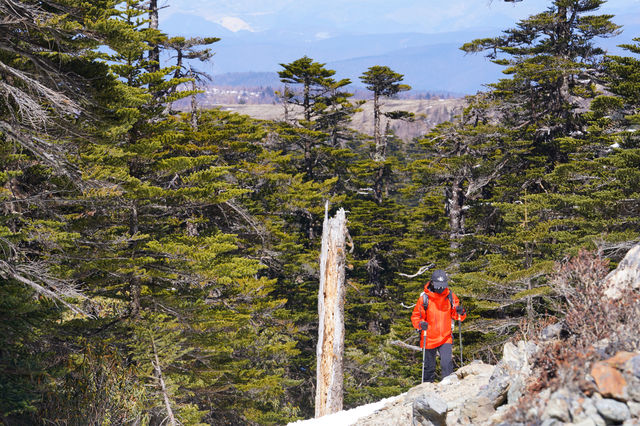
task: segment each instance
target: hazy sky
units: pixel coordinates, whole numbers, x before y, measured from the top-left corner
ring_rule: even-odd
[[[312,32],[319,38],[348,33],[361,33],[411,32],[434,33],[483,28],[506,28],[518,20],[548,7],[550,0],[524,0],[518,3],[507,3],[502,0],[404,0],[400,2],[385,0],[177,0],[164,0],[170,7],[162,11],[165,17],[175,13],[195,15],[220,24],[233,31],[242,30],[257,31],[286,28],[295,31]],[[601,10],[608,13],[634,15],[640,20],[640,0],[610,0]]]

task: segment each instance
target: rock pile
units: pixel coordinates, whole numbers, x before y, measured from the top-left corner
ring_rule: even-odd
[[[416,386],[401,398],[392,402],[375,413],[359,420],[355,424],[361,426],[388,425],[482,425],[513,424],[508,418],[510,411],[526,409],[527,424],[535,421],[544,426],[553,426],[567,424],[601,426],[617,424],[624,425],[640,425],[640,353],[622,352],[607,360],[595,363],[587,380],[587,390],[563,388],[553,391],[546,389],[539,393],[530,405],[518,404],[526,389],[526,382],[531,372],[530,360],[536,350],[536,344],[521,342],[516,345],[509,343],[505,346],[503,359],[495,366],[475,362],[460,369],[438,384],[426,383]]]
[[[640,353],[620,352],[612,358],[595,363],[591,369],[591,374],[586,379],[586,385],[583,390],[570,389],[566,387],[561,388],[551,393],[549,389],[543,390],[538,397],[539,402],[537,407],[531,407],[527,417],[539,417],[545,426],[561,425],[569,423],[573,424],[602,426],[614,424],[631,425],[640,425]]]
[[[525,388],[525,382],[531,371],[530,360],[536,349],[534,343],[520,341],[517,345],[508,342],[504,348],[502,360],[495,366],[476,361],[461,368],[438,384],[424,383],[412,389],[400,399],[396,400],[370,416],[361,419],[355,424],[360,426],[387,425],[443,425],[470,424],[479,425],[500,423],[512,404],[518,400]]]
[[[495,367],[479,362],[475,362],[460,369],[454,374],[446,378],[438,384],[430,383],[424,383],[411,389],[400,398],[392,402],[374,414],[360,419],[355,425],[441,425],[450,424],[465,406],[467,401],[471,400],[476,394],[479,389],[487,386]]]

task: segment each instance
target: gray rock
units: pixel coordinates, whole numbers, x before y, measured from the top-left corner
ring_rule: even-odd
[[[579,421],[575,421],[570,425],[577,426],[597,426],[597,424],[593,419],[589,418],[585,418],[585,419]],[[603,420],[601,424],[605,424]]]
[[[521,376],[516,376],[511,382],[508,389],[507,394],[507,404],[515,404],[523,394],[525,389],[525,378]]]
[[[541,340],[546,341],[557,339],[559,338],[562,331],[562,324],[556,323],[557,324],[552,324],[544,328],[540,334]]]
[[[444,378],[440,381],[440,385],[445,386],[451,385],[459,382],[460,381],[455,373],[450,375]]]
[[[600,358],[604,359],[608,358],[613,354],[609,354],[612,343],[609,338],[604,338],[594,343],[593,346],[595,352]]]
[[[526,413],[526,418],[540,418],[540,416],[538,408],[534,406],[534,407],[529,408]]]
[[[523,348],[526,352],[529,361],[537,352],[538,352],[539,348],[536,344],[530,341],[524,342],[525,341],[520,341],[518,345],[518,346]]]
[[[444,400],[432,395],[425,395],[413,401],[413,420],[414,425],[432,424],[436,426],[446,426],[447,404]]]
[[[630,411],[628,406],[624,403],[611,399],[606,398],[596,401],[595,404],[596,408],[601,415],[606,420],[613,422],[621,423],[630,418]]]
[[[461,415],[469,420],[473,424],[478,424],[483,422],[490,418],[496,412],[490,400],[484,397],[479,397],[468,401],[461,409]]]
[[[629,408],[631,417],[636,419],[640,418],[640,403],[632,401],[627,401],[627,405]]]
[[[532,342],[519,341],[516,345],[508,341],[504,346],[502,359],[495,367],[489,379],[489,383],[478,392],[477,397],[488,399],[495,409],[507,402],[512,403],[518,400],[524,391],[526,378],[530,375],[531,371],[530,360],[539,348]]]
[[[570,405],[569,403],[563,394],[559,392],[555,392],[551,397],[547,403],[542,415],[542,419],[556,419],[566,423],[570,421]]]
[[[628,252],[615,270],[608,274],[603,281],[603,285],[605,289],[605,295],[610,299],[616,300],[622,296],[622,292],[627,289],[636,289],[640,288],[640,244],[637,244]]]
[[[576,409],[573,414],[573,422],[579,424],[583,422],[586,424],[592,424],[588,422],[592,422],[597,426],[606,426],[606,422],[600,415],[594,403],[594,399],[587,399],[582,402],[581,406],[582,410],[579,414]]]
[[[559,426],[564,424],[564,423],[554,418],[548,418],[542,422],[541,426]]]
[[[503,348],[503,356],[500,364],[504,365],[509,369],[511,373],[517,373],[524,372],[528,374],[529,364],[530,359],[537,352],[537,346],[532,342],[519,341],[517,346],[510,342],[506,343]]]
[[[640,379],[640,355],[638,355],[629,360],[629,364],[631,372],[634,376]]]
[[[464,366],[459,369],[455,372],[456,376],[460,379],[463,379],[469,376],[486,376],[490,377],[495,369],[495,366],[486,364],[480,361],[475,360],[470,364]]]
[[[626,377],[627,383],[627,394],[631,400],[636,402],[640,402],[640,380],[634,376],[629,375]]]
[[[492,406],[495,408],[505,403],[507,399],[508,390],[512,379],[506,371],[496,368],[489,381],[488,385],[480,390],[477,397],[486,398],[491,401]]]

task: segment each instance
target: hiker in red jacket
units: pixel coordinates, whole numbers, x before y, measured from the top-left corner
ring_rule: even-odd
[[[448,287],[448,278],[445,271],[438,269],[433,272],[431,279],[424,287],[424,292],[420,295],[411,315],[411,320],[413,327],[420,331],[420,345],[423,349],[423,382],[433,382],[435,378],[436,362],[436,354],[440,354],[441,373],[443,378],[453,373],[452,348],[452,320],[458,320],[463,321],[466,317],[466,312],[458,298]]]

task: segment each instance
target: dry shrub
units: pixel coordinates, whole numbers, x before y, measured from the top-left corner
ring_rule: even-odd
[[[603,281],[609,271],[609,263],[607,259],[602,259],[599,254],[581,250],[576,257],[558,267],[552,280],[552,284],[565,301],[563,326],[570,334],[572,351],[583,353],[596,353],[602,357],[611,356],[622,350],[639,350],[640,336],[637,332],[640,328],[640,292],[629,289],[625,291],[620,299],[613,300],[606,297]]]
[[[559,311],[564,315],[563,328],[569,335],[567,339],[553,342],[542,347],[536,360],[541,387],[546,387],[551,384],[552,379],[561,378],[565,381],[581,377],[592,362],[609,357],[622,350],[633,351],[640,348],[640,336],[637,332],[640,328],[640,292],[628,289],[619,300],[612,300],[605,296],[605,289],[603,282],[609,271],[609,261],[598,254],[581,249],[577,256],[562,264],[558,265],[551,281],[553,287],[563,301]]]
[[[547,389],[554,391],[563,387],[581,391],[588,395],[593,391],[593,384],[585,378],[594,362],[611,357],[619,351],[640,351],[640,291],[628,289],[619,300],[611,300],[604,295],[603,280],[609,272],[609,263],[607,259],[602,259],[599,254],[581,250],[577,256],[564,263],[558,265],[551,281],[554,288],[562,301],[558,306],[558,311],[561,315],[565,337],[548,342],[539,342],[539,350],[533,361],[533,372],[529,380],[527,392],[514,409],[510,410],[509,421],[526,423],[532,419],[526,419],[528,408],[545,404],[537,396],[540,391]]]
[[[610,317],[607,300],[604,296],[602,281],[609,272],[608,260],[602,258],[597,254],[581,249],[577,256],[567,262],[556,267],[556,272],[551,281],[553,287],[558,294],[564,298],[564,305],[564,326],[567,331],[577,338],[579,344],[586,343],[592,343],[607,337],[609,331]]]

